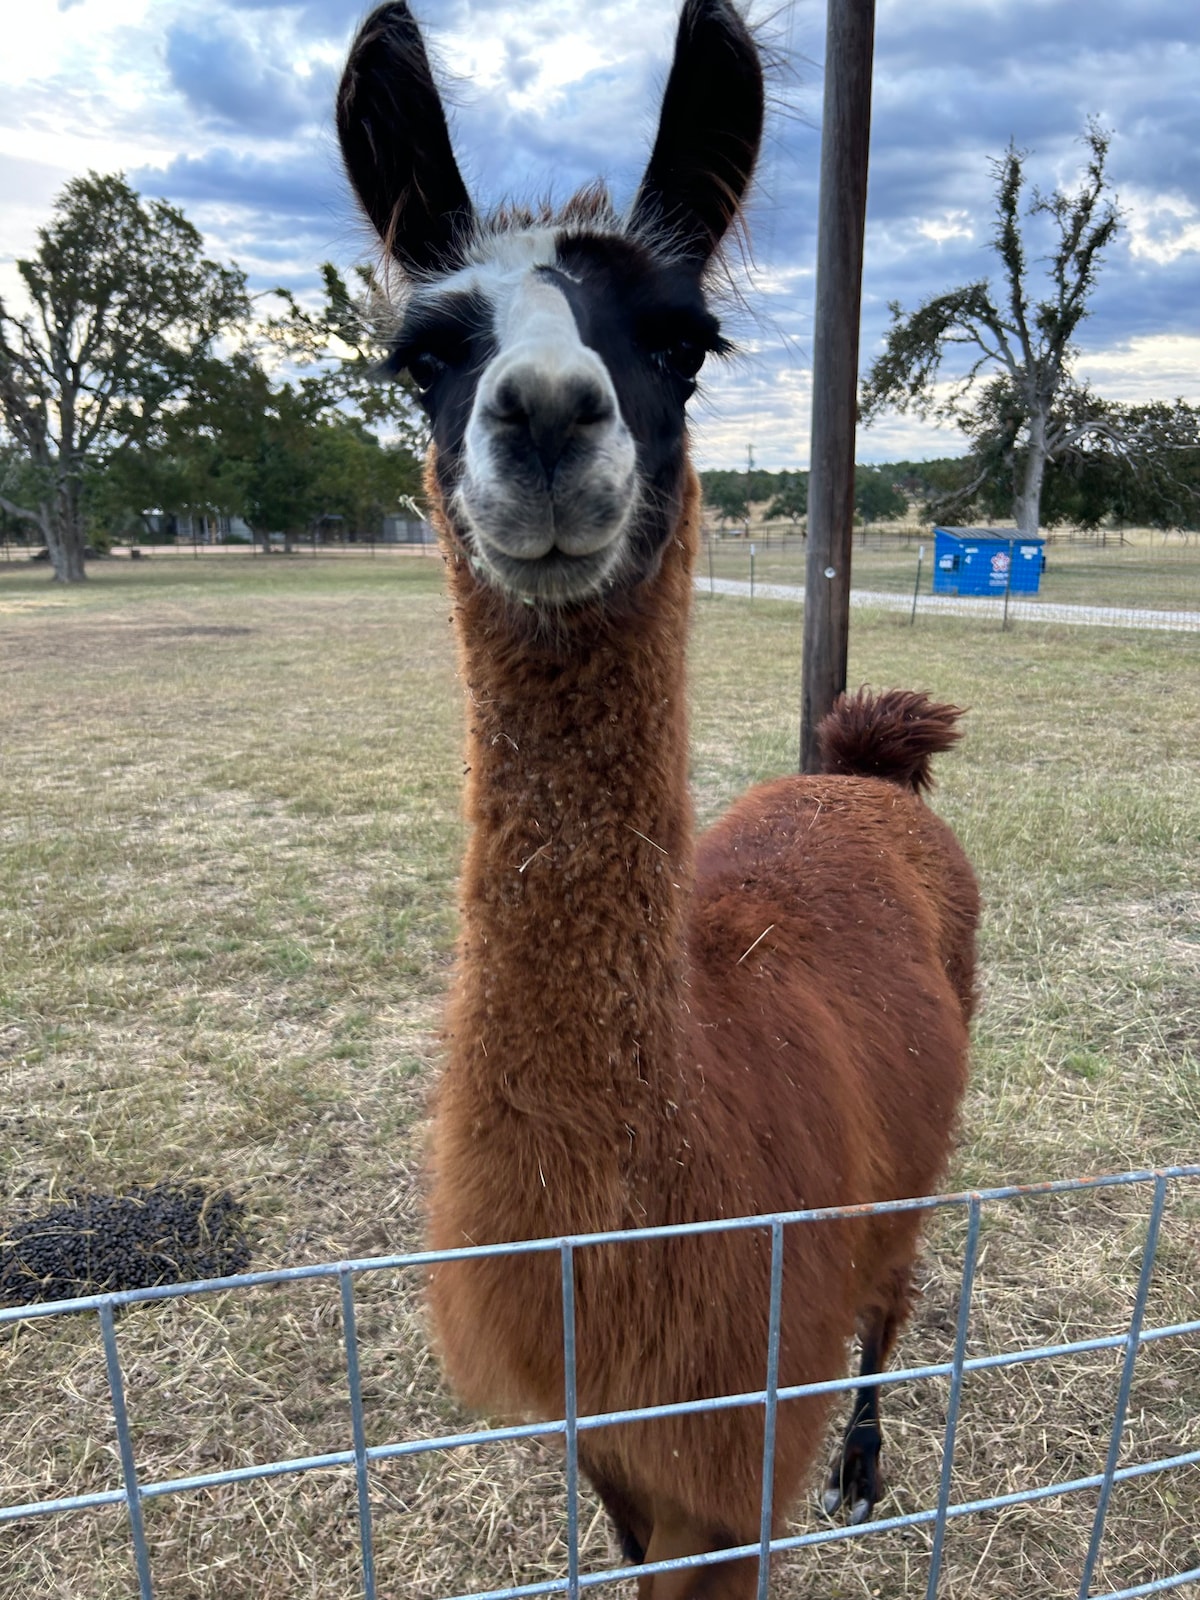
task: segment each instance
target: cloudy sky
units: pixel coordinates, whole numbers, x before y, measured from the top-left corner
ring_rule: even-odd
[[[1045,189],[1075,181],[1085,118],[1095,114],[1113,133],[1110,170],[1126,216],[1081,334],[1079,372],[1114,399],[1200,397],[1200,6],[1184,0],[879,0],[862,362],[880,348],[890,299],[912,308],[925,296],[990,273],[991,159],[1013,139],[1030,153],[1029,176]],[[367,238],[344,189],[331,124],[332,93],[348,41],[366,7],[357,0],[6,0],[0,71],[0,290],[12,292],[14,258],[28,251],[61,183],[85,169],[123,170],[144,193],[168,197],[205,231],[210,252],[243,265],[258,290],[280,283],[305,293],[324,258],[346,266],[366,253]],[[677,0],[415,0],[449,101],[461,166],[479,201],[566,194],[600,172],[622,205],[632,196],[648,146],[673,38]],[[753,258],[745,278],[745,304],[728,317],[743,354],[710,382],[696,417],[700,464],[744,466],[749,445],[759,466],[807,465],[813,286],[825,8],[821,0],[758,0],[757,11],[786,66],[775,82],[773,111],[750,219]],[[956,453],[957,435],[896,416],[860,435],[860,460]]]

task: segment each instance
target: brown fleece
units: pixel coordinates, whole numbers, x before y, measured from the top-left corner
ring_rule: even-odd
[[[751,790],[695,845],[688,787],[685,661],[700,492],[690,468],[676,533],[657,573],[631,594],[549,620],[482,583],[440,511],[466,693],[469,839],[461,887],[462,933],[433,1132],[430,1243],[435,1248],[919,1195],[934,1190],[945,1166],[965,1074],[974,982],[975,879],[950,831],[904,780],[852,775],[783,778]],[[762,1389],[767,1349],[769,1234],[755,1230],[576,1251],[579,1414]],[[581,1465],[649,1559],[758,1539],[763,1411],[751,1406],[582,1433]],[[562,1417],[564,1402],[559,1258],[553,1254],[438,1266],[429,1278],[435,1336],[450,1380],[467,1404],[508,1416]],[[910,1214],[787,1228],[779,1382],[793,1384],[841,1375],[856,1322],[903,1321],[920,1217]],[[775,1478],[776,1523],[811,1471],[828,1404],[812,1397],[780,1407]],[[752,1595],[755,1564],[640,1581],[643,1600]],[[839,763],[853,771],[855,739],[835,737]]]

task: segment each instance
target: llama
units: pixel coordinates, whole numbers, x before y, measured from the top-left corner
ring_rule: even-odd
[[[705,285],[752,176],[763,123],[763,76],[753,39],[729,0],[686,0],[652,154],[628,216],[619,218],[598,184],[553,215],[510,210],[479,217],[461,178],[418,28],[400,0],[372,13],[354,42],[338,95],[338,128],[348,175],[402,289],[390,371],[411,376],[432,426],[427,482],[446,562],[466,692],[469,838],[462,875],[460,944],[431,1133],[429,1235],[434,1248],[854,1203],[929,1193],[943,1170],[965,1077],[977,898],[973,875],[950,831],[924,803],[932,756],[955,741],[957,711],[904,691],[844,701],[823,727],[827,772],[758,786],[696,841],[688,789],[685,658],[699,519],[699,484],[688,458],[685,411],[704,360],[728,350]],[[575,1261],[579,1414],[760,1389],[765,1375],[770,1247],[762,1229],[578,1248]],[[580,1435],[580,1459],[633,1565],[720,1551],[759,1539],[764,1417],[756,1407],[618,1424]],[[564,1379],[557,1258],[529,1254],[439,1265],[428,1279],[432,1322],[447,1376],[465,1403],[505,1416],[561,1417]],[[779,1382],[794,1385],[837,1375],[857,1330],[864,1375],[881,1372],[906,1311],[919,1218],[909,1212],[786,1229]],[[826,1508],[865,1518],[880,1493],[878,1387],[861,1388],[826,1493]],[[811,1472],[828,1410],[815,1396],[780,1406],[774,1471],[776,1524]],[[758,1560],[734,1559],[639,1579],[639,1600],[749,1600]]]

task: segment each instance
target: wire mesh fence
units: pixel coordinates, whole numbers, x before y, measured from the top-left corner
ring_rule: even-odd
[[[975,618],[1001,628],[1019,622],[1127,628],[1173,633],[1200,633],[1200,534],[1139,531],[1082,537],[1051,533],[1046,536],[1046,563],[1038,593],[951,594],[933,592],[934,540],[930,529],[866,529],[853,536],[851,605],[855,608],[903,613],[913,621],[948,616]],[[772,529],[744,534],[707,534],[695,580],[701,593],[800,602],[804,601],[806,540],[799,534]],[[120,548],[109,559],[204,563],[286,557],[309,560],[436,558],[439,548],[427,529],[421,542],[378,539],[371,535],[298,536],[287,544],[186,542]],[[26,550],[14,546],[0,551],[0,561],[28,561]]]
[[[1200,633],[1200,535],[1164,534],[1141,530],[1134,534],[1078,539],[1049,535],[1045,545],[1045,566],[1037,593],[958,594],[934,592],[934,537],[929,529],[865,531],[854,536],[852,555],[852,606],[902,613],[914,620],[949,615],[982,619],[998,626],[1021,621]],[[806,541],[798,535],[757,531],[747,536],[707,537],[696,582],[702,593],[802,601],[805,578]]]
[[[488,1246],[357,1259],[0,1309],[0,1330],[48,1318],[90,1315],[97,1319],[119,1467],[119,1486],[93,1493],[40,1498],[0,1507],[0,1524],[85,1513],[105,1506],[125,1508],[140,1600],[160,1595],[143,1513],[146,1503],[231,1485],[317,1472],[352,1474],[357,1511],[359,1591],[365,1600],[379,1600],[370,1470],[384,1463],[512,1440],[560,1440],[565,1464],[565,1570],[553,1578],[468,1591],[452,1600],[517,1600],[540,1595],[578,1596],[632,1578],[757,1556],[759,1600],[767,1600],[772,1558],[786,1552],[921,1529],[930,1539],[924,1590],[928,1600],[940,1595],[947,1532],[962,1519],[1077,1495],[1095,1496],[1089,1538],[1078,1554],[1077,1600],[1122,1600],[1184,1588],[1200,1580],[1200,1546],[1192,1565],[1099,1593],[1094,1586],[1111,1499],[1118,1486],[1200,1467],[1200,1449],[1189,1448],[1150,1459],[1132,1459],[1122,1450],[1138,1353],[1171,1342],[1196,1346],[1200,1318],[1147,1325],[1169,1187],[1186,1190],[1189,1213],[1200,1194],[1200,1164],[1019,1187],[1015,1186],[867,1206],[807,1211]],[[338,1285],[342,1370],[351,1419],[345,1448],[267,1461],[225,1470],[153,1479],[140,1470],[118,1330],[118,1314],[137,1305],[315,1280]],[[356,1283],[368,1275],[403,1268],[422,1272],[440,1261],[535,1253],[557,1256],[561,1272],[565,1385],[560,1418],[368,1444],[356,1311]],[[735,1230],[769,1235],[771,1251],[769,1332],[762,1389],[602,1414],[579,1414],[576,1383],[575,1262],[589,1248]],[[867,1377],[837,1377],[791,1386],[779,1382],[780,1316],[786,1231],[840,1218],[916,1209],[954,1211],[967,1222],[950,1358]],[[761,1525],[758,1541],[731,1549],[635,1567],[605,1565],[585,1571],[581,1558],[579,1441],[592,1430],[732,1407],[761,1407],[764,1425]],[[1126,1325],[1084,1338],[968,1353],[984,1211],[1037,1197],[1119,1189],[1150,1193],[1132,1306]],[[772,1468],[779,1407],[804,1395],[847,1393],[877,1383],[889,1388],[934,1379],[950,1383],[935,1503],[870,1522],[773,1537]],[[1089,1472],[986,1496],[955,1499],[955,1443],[969,1411],[963,1404],[964,1378],[1004,1369],[1027,1368],[1101,1350],[1116,1353],[1121,1366],[1104,1447]],[[1195,1527],[1184,1495],[1179,1513],[1185,1530]]]

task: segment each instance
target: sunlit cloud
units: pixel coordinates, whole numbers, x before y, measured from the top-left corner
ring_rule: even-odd
[[[974,240],[976,233],[970,215],[966,210],[957,210],[944,213],[938,217],[925,218],[916,222],[914,232],[936,244],[941,244],[952,239]]]
[[[1180,397],[1195,402],[1200,401],[1200,336],[1196,335],[1150,336],[1136,338],[1123,345],[1105,350],[1088,352],[1079,363],[1079,375],[1104,397],[1127,403],[1136,403],[1151,398],[1170,400]]]
[[[1200,207],[1180,194],[1148,194],[1141,190],[1127,190],[1124,197],[1131,252],[1135,258],[1161,264],[1170,264],[1186,253],[1200,256]]]

